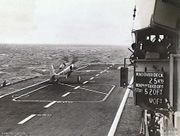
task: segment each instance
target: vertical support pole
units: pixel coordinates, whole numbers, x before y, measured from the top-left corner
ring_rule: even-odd
[[[170,75],[169,80],[169,97],[170,105],[173,106],[173,81],[174,67],[174,57],[172,53],[170,56],[170,72],[169,77]]]
[[[147,110],[144,110],[144,117],[145,127],[146,131],[145,129],[146,135],[144,136],[149,136],[148,125],[148,120],[147,122],[148,118],[147,120],[148,113],[147,115]]]
[[[128,58],[124,58],[124,69],[126,66],[126,59]]]

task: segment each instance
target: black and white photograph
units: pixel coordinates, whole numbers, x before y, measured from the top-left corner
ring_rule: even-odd
[[[180,0],[0,0],[0,136],[180,136],[180,24]]]

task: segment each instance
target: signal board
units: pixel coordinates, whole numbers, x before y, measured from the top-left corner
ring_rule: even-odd
[[[135,72],[135,91],[138,92],[136,96],[138,106],[139,105],[144,107],[142,108],[165,108],[166,105],[165,102],[166,95],[165,95],[167,92],[165,82],[165,74],[161,72]]]

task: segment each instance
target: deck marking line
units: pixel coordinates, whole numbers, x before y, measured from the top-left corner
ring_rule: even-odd
[[[103,70],[102,73],[108,72],[107,71],[107,70]]]
[[[89,66],[90,65],[85,65],[87,66],[83,66],[75,70],[80,70],[85,68]]]
[[[89,82],[90,81],[84,81],[83,84],[85,84]]]
[[[51,100],[14,100],[12,101],[19,102],[28,102],[41,103],[49,103],[53,101]]]
[[[107,93],[105,93],[98,91],[85,88],[81,87],[81,89],[91,92],[97,93],[105,95],[107,95]]]
[[[96,74],[96,77],[100,75],[98,74]]]
[[[93,80],[94,78],[95,77],[91,77],[90,80]]]
[[[127,88],[122,100],[117,112],[113,122],[107,136],[114,136],[118,125],[120,119],[124,108],[128,97],[131,90],[128,88]],[[130,80],[130,84],[132,84],[134,80],[132,76],[131,82]]]
[[[68,96],[68,95],[72,92],[68,92],[63,95],[61,96],[64,97]]]
[[[31,119],[37,115],[35,114],[33,114],[29,116],[23,120],[18,123],[18,124],[22,125],[23,124]]]
[[[54,104],[56,103],[56,101],[52,101],[52,102],[48,104],[45,106],[44,107],[44,108],[48,108]]]
[[[35,114],[39,117],[51,117],[53,115],[51,114]]]
[[[102,101],[106,101],[106,100],[109,96],[116,86],[114,85],[112,85],[112,87],[108,93],[109,94],[105,94],[107,95],[102,99]]]
[[[99,72],[102,74],[103,72],[104,71]]]
[[[31,91],[27,93],[26,93],[14,98],[13,101],[17,99],[32,93],[44,88],[48,86],[50,86],[48,85],[50,84],[46,85]]]
[[[120,70],[121,68],[121,66],[120,66],[116,69]]]
[[[49,81],[49,79],[44,81],[28,86],[14,91],[0,96],[0,98],[2,98],[15,93],[18,92],[22,91],[29,88],[42,84],[48,81]]]
[[[79,86],[78,86],[74,88],[75,90],[81,87]]]
[[[67,86],[72,87],[74,88],[75,86],[63,83],[59,83],[59,84]]]

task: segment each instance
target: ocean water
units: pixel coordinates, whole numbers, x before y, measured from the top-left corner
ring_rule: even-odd
[[[17,80],[24,79],[38,75],[39,76],[47,76],[49,73],[49,65],[52,64],[56,67],[58,67],[61,63],[66,62],[75,62],[76,67],[78,67],[91,63],[115,63],[122,64],[123,62],[123,58],[128,57],[129,57],[130,53],[128,50],[128,47],[124,46],[98,46],[92,45],[94,46],[72,45],[0,45],[0,84],[4,79],[8,81],[8,82],[12,82]]]

